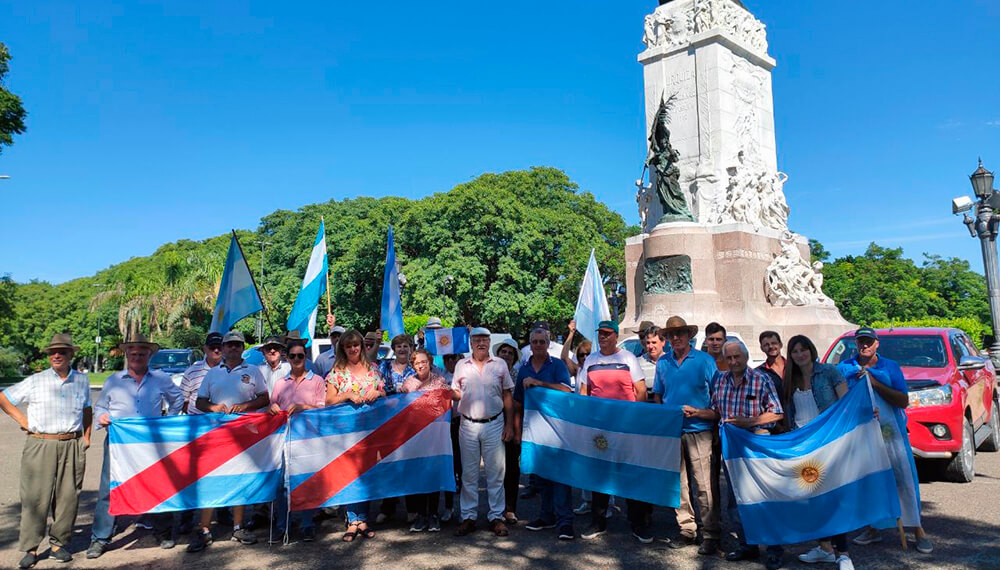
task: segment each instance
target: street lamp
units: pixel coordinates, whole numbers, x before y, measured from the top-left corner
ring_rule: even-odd
[[[613,313],[613,319],[617,322],[619,319],[619,312],[622,305],[624,305],[626,297],[626,287],[614,279],[609,282],[610,292],[610,301]]]
[[[1000,364],[1000,265],[997,254],[996,241],[1000,224],[1000,194],[993,188],[994,174],[985,169],[980,158],[978,168],[969,178],[978,201],[974,202],[967,197],[960,197],[953,200],[953,214],[964,213],[963,221],[972,236],[980,239],[984,265],[993,334],[993,341],[988,349],[991,358],[995,364]],[[975,218],[971,217],[967,212],[975,208]]]

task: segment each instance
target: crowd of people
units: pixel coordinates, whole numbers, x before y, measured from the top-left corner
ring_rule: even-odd
[[[725,515],[739,545],[723,555],[730,561],[757,560],[760,548],[745,541],[730,478],[721,459],[719,425],[725,423],[760,434],[779,433],[803,427],[866,378],[898,414],[907,406],[906,384],[896,364],[878,354],[878,332],[866,327],[855,332],[858,356],[834,366],[820,363],[814,342],[802,335],[790,338],[786,353],[779,333],[763,331],[758,339],[766,360],[757,368],[750,367],[748,348],[715,322],[706,325],[703,350],[692,345],[699,328],[674,315],[662,327],[644,321],[637,330],[642,349],[639,355],[620,347],[618,322],[604,321],[582,341],[572,321],[561,354],[551,354],[552,333],[548,322],[534,322],[521,349],[511,338],[491,345],[491,331],[482,327],[469,328],[471,355],[434,355],[423,348],[423,329],[416,339],[402,333],[391,339],[392,359],[378,360],[382,330],[365,334],[337,326],[332,315],[327,316],[331,347],[312,362],[306,343],[295,333],[267,337],[259,347],[265,362],[257,367],[244,361],[245,339],[241,332],[209,333],[204,344],[204,358],[186,369],[179,387],[165,374],[149,368],[149,359],[160,347],[140,335],[123,342],[125,369],[110,375],[92,406],[88,377],[69,366],[78,349],[68,334],[56,334],[46,348],[50,367],[6,389],[0,396],[0,406],[27,434],[21,465],[20,569],[35,565],[40,544],[48,533],[51,558],[67,562],[93,424],[104,430],[114,419],[182,414],[268,412],[294,414],[308,409],[341,404],[362,406],[392,394],[450,388],[454,402],[451,429],[456,493],[435,493],[380,500],[374,519],[369,501],[341,506],[342,514],[333,509],[288,512],[283,490],[275,503],[141,516],[138,523],[153,531],[162,549],[174,548],[178,535],[191,534],[186,551],[203,551],[214,541],[213,522],[232,525],[231,540],[248,545],[258,541],[254,528],[270,520],[276,530],[267,540],[277,542],[295,527],[300,541],[315,541],[317,519],[343,516],[343,541],[370,540],[403,502],[411,532],[440,532],[443,523],[456,522],[455,536],[473,534],[478,529],[480,468],[485,470],[488,530],[503,538],[518,524],[518,498],[540,497],[539,514],[524,526],[529,531],[554,530],[558,540],[595,539],[606,533],[614,497],[583,488],[583,502],[574,510],[570,486],[530,475],[522,492],[519,465],[525,390],[557,390],[590,396],[682,408],[680,507],[674,510],[680,535],[664,539],[671,548],[697,547],[699,555],[719,556],[722,538],[722,479],[728,488]],[[108,549],[116,530],[116,518],[109,514],[110,462],[106,443],[87,558],[100,558]],[[881,541],[879,531],[868,527],[850,541],[845,533],[823,540],[798,559],[853,568],[847,545]],[[632,536],[642,544],[653,542],[652,505],[625,499]],[[767,568],[781,567],[782,545],[767,545],[763,559]],[[933,548],[922,527],[914,529],[918,552],[930,553]],[[585,529],[577,533],[573,519],[590,514]],[[442,328],[441,320],[432,317],[426,328]]]

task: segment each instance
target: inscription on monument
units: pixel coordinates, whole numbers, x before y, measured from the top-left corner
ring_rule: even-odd
[[[689,293],[693,291],[691,259],[688,255],[676,255],[650,259],[645,262],[644,271],[645,294],[664,294]]]

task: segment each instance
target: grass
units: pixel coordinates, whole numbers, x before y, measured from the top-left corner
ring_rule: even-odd
[[[91,386],[102,385],[113,371],[105,371],[98,373],[89,373],[88,375]],[[7,387],[21,381],[24,377],[0,377],[0,388]]]

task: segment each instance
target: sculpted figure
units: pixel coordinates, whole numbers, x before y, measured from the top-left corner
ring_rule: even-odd
[[[653,181],[655,190],[663,209],[663,215],[658,223],[684,221],[694,221],[679,182],[680,172],[677,164],[680,158],[679,154],[672,146],[670,142],[670,132],[667,126],[668,118],[669,100],[663,100],[655,117],[653,127],[649,139],[649,154],[646,163],[652,173],[656,173]]]

